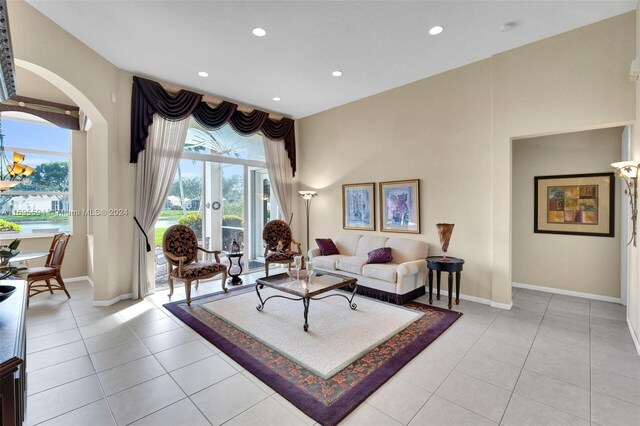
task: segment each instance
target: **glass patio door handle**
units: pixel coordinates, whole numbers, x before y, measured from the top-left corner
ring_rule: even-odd
[[[208,201],[205,205],[205,206],[208,210],[211,206],[211,203],[209,202]]]

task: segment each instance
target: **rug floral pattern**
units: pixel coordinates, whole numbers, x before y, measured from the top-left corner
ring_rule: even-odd
[[[267,367],[271,371],[295,386],[299,391],[311,396],[327,408],[346,393],[361,384],[368,376],[391,360],[401,351],[416,342],[419,337],[431,332],[451,312],[413,302],[407,303],[402,307],[416,310],[425,313],[409,326],[343,369],[329,379],[323,379],[266,345],[205,310],[201,305],[223,297],[233,297],[234,292],[228,295],[219,294],[203,297],[193,302],[191,308],[183,304],[173,304],[195,318],[243,351],[257,362]]]

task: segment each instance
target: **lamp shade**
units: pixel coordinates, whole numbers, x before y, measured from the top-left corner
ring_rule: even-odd
[[[316,191],[297,191],[299,192],[299,196],[306,200],[312,199],[318,195]]]
[[[616,169],[619,173],[623,174],[629,178],[638,178],[638,171],[640,167],[640,161],[624,161],[620,162],[612,163],[611,166]]]
[[[21,154],[17,152],[14,152],[13,155],[13,161],[14,163],[18,163],[22,162],[25,158],[25,155]]]

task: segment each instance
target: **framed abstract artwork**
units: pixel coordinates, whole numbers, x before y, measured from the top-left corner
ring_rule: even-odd
[[[342,185],[342,200],[343,222],[343,228],[349,230],[375,230],[375,183],[360,183],[358,184],[348,184]]]
[[[412,180],[380,182],[379,186],[380,196],[380,230],[386,232],[420,233],[420,223],[419,180]]]
[[[614,206],[615,190],[613,173],[595,173],[587,174],[544,176],[534,177],[534,233],[541,233],[614,237]]]

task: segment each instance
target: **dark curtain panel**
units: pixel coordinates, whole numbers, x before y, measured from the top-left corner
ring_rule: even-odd
[[[224,101],[216,107],[212,107],[205,102],[201,102],[196,108],[193,113],[195,120],[201,125],[209,130],[216,130],[224,126],[230,119],[237,109],[237,105],[226,101]]]
[[[294,176],[295,176],[296,166],[296,150],[295,135],[294,120],[287,118],[283,118],[279,121],[268,119],[265,122],[262,129],[266,137],[273,140],[284,140],[285,146]]]
[[[145,147],[145,143],[148,136],[148,128],[153,120],[153,114],[157,113],[170,120],[178,120],[189,116],[201,102],[203,95],[188,91],[182,90],[175,95],[169,93],[157,82],[134,76],[133,79],[132,102],[131,131],[131,142],[130,163],[136,163],[138,155]]]
[[[237,110],[238,105],[230,102],[224,101],[216,107],[212,107],[202,101],[202,95],[184,90],[175,95],[170,94],[157,82],[134,76],[133,80],[132,103],[131,136],[131,163],[137,162],[138,153],[144,150],[145,141],[148,136],[148,127],[152,122],[153,114],[158,113],[168,119],[181,119],[192,114],[198,123],[209,130],[216,130],[228,123],[240,134],[247,136],[262,131],[267,138],[278,141],[283,140],[294,176],[296,171],[296,154],[294,120],[287,118],[279,120],[268,119],[269,113],[258,110],[253,110],[249,113],[244,113]]]

